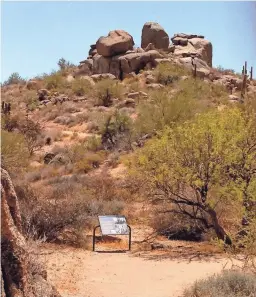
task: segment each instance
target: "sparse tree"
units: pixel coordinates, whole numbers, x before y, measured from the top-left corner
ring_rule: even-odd
[[[65,70],[70,67],[73,67],[74,65],[68,61],[63,58],[59,59],[58,63],[57,63],[60,68],[60,70]]]
[[[30,156],[34,154],[36,151],[40,150],[43,144],[40,140],[41,131],[42,131],[41,127],[39,123],[36,123],[29,119],[28,119],[19,125],[19,129],[22,134],[24,135],[25,142],[30,155]]]

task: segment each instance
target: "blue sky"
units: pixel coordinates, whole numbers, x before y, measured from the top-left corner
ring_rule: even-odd
[[[6,80],[12,72],[18,72],[22,77],[29,78],[57,68],[57,61],[62,57],[76,64],[87,57],[90,44],[94,44],[100,36],[107,35],[110,30],[119,29],[127,30],[133,37],[136,45],[140,45],[142,27],[146,21],[156,21],[164,27],[170,37],[179,32],[201,34],[213,43],[213,65],[234,69],[240,73],[244,61],[248,60],[248,66],[252,66],[256,69],[256,2],[115,2],[36,2],[22,2],[2,2],[1,35],[2,39],[1,62],[1,81]]]

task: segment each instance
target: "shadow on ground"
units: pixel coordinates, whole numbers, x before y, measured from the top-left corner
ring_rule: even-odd
[[[194,245],[195,244],[184,243],[180,245],[175,242],[173,245],[172,241],[169,245],[163,248],[154,250],[139,250],[139,245],[133,247],[131,254],[131,256],[135,257],[139,257],[148,260],[158,261],[171,260],[175,260],[179,262],[183,262],[186,261],[190,262],[195,261],[201,262],[210,261],[208,260],[214,261],[213,260],[217,262],[221,260],[225,257],[225,254],[213,246],[203,244],[198,246]]]

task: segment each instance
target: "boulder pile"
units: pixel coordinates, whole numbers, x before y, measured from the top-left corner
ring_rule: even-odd
[[[184,64],[191,68],[191,57],[196,58],[197,62],[197,69],[202,76],[209,74],[209,69],[212,65],[212,44],[201,35],[196,35],[180,33],[175,35],[170,39],[166,31],[158,23],[150,22],[146,22],[142,28],[141,41],[141,48],[135,48],[133,37],[127,32],[123,30],[118,30],[110,31],[107,36],[100,37],[96,42],[90,46],[89,55],[87,59],[80,62],[80,64],[74,74],[74,76],[102,74],[108,73],[113,75],[117,78],[122,80],[131,74],[138,74],[141,69],[152,69],[162,60]]]

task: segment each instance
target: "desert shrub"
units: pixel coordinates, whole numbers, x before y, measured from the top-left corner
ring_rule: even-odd
[[[167,63],[160,63],[156,68],[154,71],[154,73],[156,77],[157,82],[163,84],[163,85],[167,85],[171,84],[176,81],[182,76],[188,75],[189,73],[189,71],[184,67],[179,65]]]
[[[76,106],[76,104],[72,102],[64,102],[64,104],[62,104],[62,109],[63,113],[73,113],[80,112],[80,108]]]
[[[22,121],[19,125],[19,130],[24,136],[25,142],[30,155],[30,156],[34,154],[36,151],[40,150],[43,144],[43,142],[41,138],[40,138],[42,131],[40,124],[29,119]]]
[[[57,129],[52,129],[50,130],[49,130],[45,132],[43,132],[43,136],[45,141],[45,144],[49,145],[56,141],[59,141],[61,138],[61,130]]]
[[[16,84],[25,84],[26,80],[19,75],[19,73],[15,72],[16,73],[12,73],[7,80],[3,82],[3,86],[6,86]]]
[[[108,107],[112,104],[112,99],[115,98],[121,99],[123,95],[123,87],[117,82],[109,79],[105,79],[100,81],[95,85],[95,91],[97,98],[96,105]]]
[[[86,123],[88,121],[89,117],[88,111],[87,113],[86,111],[75,115],[75,119],[73,124],[75,125],[80,124]]]
[[[115,168],[120,162],[120,154],[117,152],[112,152],[114,153],[110,154],[107,160],[109,166],[112,166],[110,167]]]
[[[46,120],[47,121],[51,121],[53,120],[62,113],[62,106],[58,106],[58,109],[57,106],[49,106],[49,105],[40,110],[40,116]]]
[[[110,150],[114,148],[119,148],[121,147],[125,149],[130,149],[131,147],[132,131],[132,122],[130,118],[126,113],[122,113],[119,111],[115,111],[115,113],[109,116],[101,127],[100,132],[102,136],[102,143],[104,148],[108,150],[110,149]]]
[[[203,225],[196,221],[180,214],[171,213],[165,213],[165,211],[160,212],[159,208],[154,214],[149,223],[152,228],[160,235],[164,236],[171,240],[199,241],[202,241],[204,238],[204,232],[206,231]]]
[[[86,176],[86,177],[84,181],[84,186],[88,188],[93,195],[94,198],[99,201],[104,201],[105,204],[108,201],[116,200],[123,201],[127,201],[130,199],[131,195],[130,188],[128,184],[127,186],[122,183],[121,184],[112,177],[108,172],[104,170],[99,174],[95,176]]]
[[[74,164],[83,158],[84,158],[85,154],[87,151],[84,143],[74,143],[76,144],[72,145],[68,148],[66,148],[66,152],[68,155],[72,163]]]
[[[188,79],[176,83],[177,90],[174,93],[172,89],[157,90],[150,93],[149,100],[139,103],[138,110],[138,117],[135,122],[136,130],[139,135],[150,133],[155,130],[162,130],[166,125],[171,127],[188,120],[192,119],[196,114],[204,112],[222,103],[225,103],[228,97],[226,90],[222,86],[212,85],[208,84],[200,80]]]
[[[219,66],[215,69],[218,71],[222,74],[226,75],[235,74],[235,71],[232,69],[225,69],[224,67],[220,66]]]
[[[68,68],[72,68],[76,66],[72,63],[68,61],[63,58],[60,58],[57,64],[59,67],[61,71],[67,70]]]
[[[87,150],[95,152],[101,150],[102,148],[101,138],[94,135],[95,136],[93,136],[86,138],[85,142],[85,146]]]
[[[201,108],[194,98],[190,98],[182,94],[178,94],[174,95],[167,90],[161,91],[156,91],[150,94],[150,101],[140,103],[138,107],[138,116],[135,122],[135,129],[139,136],[140,135],[151,133],[155,130],[160,131],[166,126],[172,126],[179,123],[189,119]]]
[[[37,171],[28,172],[25,177],[28,182],[35,182],[41,180],[41,173],[39,170]]]
[[[29,154],[24,136],[19,133],[17,133],[13,132],[13,133],[2,130],[1,133],[1,165],[9,171],[12,172],[19,172],[19,170],[24,169],[27,167],[29,158]]]
[[[21,182],[16,186],[16,192],[19,197],[23,228],[25,235],[30,236],[32,235],[33,239],[43,238],[47,241],[54,242],[63,242],[79,245],[81,241],[82,230],[92,227],[92,223],[97,219],[97,215],[106,214],[120,213],[123,209],[125,205],[123,201],[116,195],[112,197],[107,201],[103,201],[104,195],[98,196],[94,191],[94,186],[91,185],[91,179],[86,180],[76,175],[69,176],[55,177],[51,183],[47,183],[48,186],[40,190],[33,188],[29,185]]]
[[[44,180],[45,179],[47,180],[59,176],[58,170],[59,169],[55,167],[57,166],[53,166],[49,165],[51,166],[43,167],[40,172],[41,178],[42,179]]]
[[[91,121],[87,123],[87,128],[86,130],[90,133],[94,132],[98,132],[99,130],[99,125],[95,122]]]
[[[100,132],[110,114],[110,112],[102,112],[93,110],[89,112],[88,113],[88,119],[87,128],[87,132]]]
[[[2,115],[1,120],[2,128],[7,131],[10,132],[11,132],[18,128],[19,126],[19,118],[18,116],[6,115]]]
[[[24,233],[30,233],[32,228],[34,231],[34,238],[46,238],[47,241],[58,241],[58,238],[62,231],[67,227],[71,227],[78,228],[82,223],[85,227],[88,214],[88,201],[83,198],[80,194],[78,197],[78,191],[75,198],[71,195],[74,193],[74,189],[71,184],[67,184],[61,187],[57,187],[47,192],[41,197],[30,187],[25,188],[25,192],[23,195],[24,199],[20,199],[20,203]]]
[[[87,94],[90,94],[92,90],[92,87],[89,81],[81,78],[78,78],[73,81],[71,87],[74,94],[78,96],[83,96]]]
[[[224,271],[220,274],[211,276],[207,279],[198,281],[190,288],[186,290],[183,295],[185,297],[237,297],[250,297],[255,296],[256,292],[256,280],[255,276],[239,271],[234,271]]]
[[[36,93],[36,91],[28,91],[25,96],[24,99],[23,99],[26,104],[27,108],[30,111],[34,111],[37,107],[38,109],[39,104],[38,97]]]
[[[54,123],[57,123],[63,125],[70,125],[75,122],[75,117],[71,115],[60,115],[62,116],[58,116],[54,119]]]
[[[62,91],[66,86],[67,88],[68,84],[63,76],[61,72],[55,72],[53,71],[52,73],[44,78],[45,87],[50,90]]]
[[[84,157],[76,162],[74,165],[74,170],[77,172],[83,173],[87,173],[91,170],[95,168],[98,168],[100,165],[104,160],[104,154],[100,152],[96,153],[88,153],[90,152],[86,153]]]

